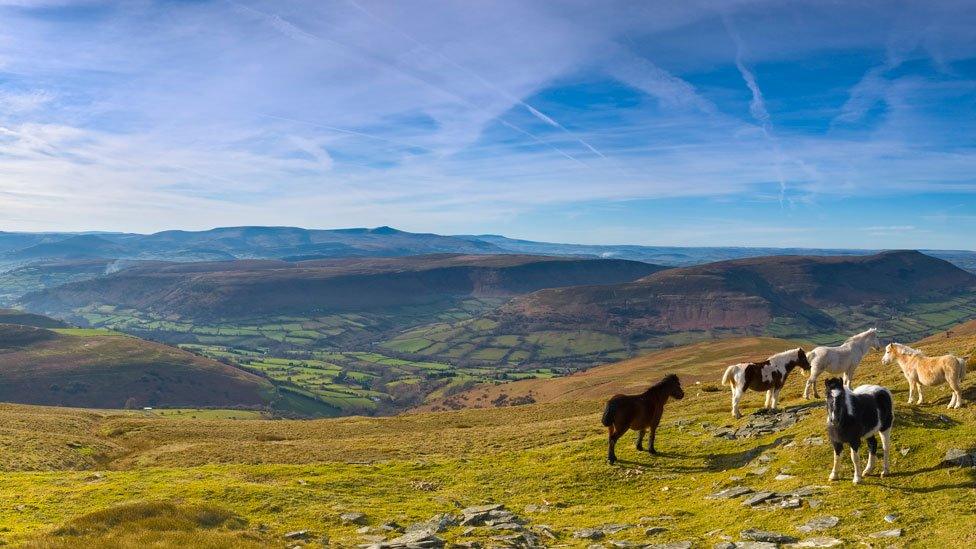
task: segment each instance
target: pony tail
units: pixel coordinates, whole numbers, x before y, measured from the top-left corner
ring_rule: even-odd
[[[613,421],[618,401],[612,398],[606,405],[604,413],[602,417],[602,425],[606,427],[610,427],[613,423]]]
[[[725,385],[733,385],[732,377],[735,371],[736,365],[732,365],[727,367],[722,377],[721,385]]]
[[[959,377],[960,381],[967,371],[967,364],[970,357],[966,356],[964,357],[956,357],[959,364],[959,368],[960,372]]]

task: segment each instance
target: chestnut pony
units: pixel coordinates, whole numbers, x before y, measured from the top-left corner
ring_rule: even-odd
[[[642,443],[645,433],[650,428],[649,454],[657,454],[654,446],[656,431],[663,415],[664,406],[669,397],[682,400],[684,394],[677,375],[669,374],[640,395],[615,395],[607,403],[602,419],[602,424],[608,428],[609,442],[607,459],[610,464],[614,464],[617,459],[614,451],[617,440],[629,429],[638,431],[636,450],[643,451]]]

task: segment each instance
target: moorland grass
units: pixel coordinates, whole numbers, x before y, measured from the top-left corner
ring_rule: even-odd
[[[599,423],[600,401],[570,401],[515,407],[371,418],[358,417],[311,421],[222,420],[149,418],[131,414],[0,405],[3,482],[0,486],[0,521],[8,530],[0,535],[8,542],[64,548],[80,538],[63,530],[90,520],[91,513],[140,501],[186,509],[212,506],[216,515],[232,517],[241,529],[195,525],[180,518],[193,532],[162,533],[140,518],[81,534],[88,540],[132,547],[150,541],[159,546],[177,546],[191,538],[211,546],[282,545],[284,532],[309,528],[316,543],[324,536],[342,547],[363,542],[355,526],[341,526],[337,516],[344,511],[364,511],[373,525],[392,519],[404,525],[467,505],[498,501],[534,521],[558,529],[561,544],[588,545],[569,536],[574,529],[612,523],[638,524],[642,517],[673,516],[660,524],[668,530],[649,538],[637,526],[614,535],[612,539],[638,541],[692,540],[704,548],[752,526],[805,538],[795,527],[819,515],[834,515],[841,521],[826,534],[851,543],[877,543],[868,534],[895,527],[905,529],[897,544],[914,547],[961,547],[976,544],[976,478],[972,469],[942,468],[939,463],[949,447],[971,448],[976,440],[976,385],[971,378],[964,385],[967,408],[946,411],[947,390],[928,388],[925,406],[904,405],[908,387],[896,367],[881,367],[877,352],[870,354],[855,381],[880,383],[893,389],[896,405],[891,477],[871,476],[860,487],[850,483],[850,465],[845,462],[841,481],[829,483],[830,446],[805,443],[809,437],[824,436],[824,408],[814,407],[799,424],[772,435],[733,440],[714,437],[702,424],[738,426],[743,421],[730,418],[728,392],[689,383],[686,400],[669,403],[658,439],[659,457],[635,452],[631,433],[618,444],[619,465],[605,464],[605,433]],[[707,495],[734,484],[783,491],[810,485],[823,486],[818,509],[748,509],[737,500],[709,500]],[[939,340],[924,347],[929,351],[966,353],[976,349],[976,337]],[[802,375],[789,380],[781,402],[786,406],[801,405]],[[443,533],[448,541],[488,540],[483,530],[466,537],[460,527]],[[743,400],[743,412],[750,415],[762,402],[762,394],[751,393]],[[525,505],[549,502],[551,509],[543,513],[523,513]],[[768,456],[765,470],[757,469],[761,452]],[[899,515],[893,526],[882,519],[888,514]],[[773,480],[781,472],[790,478]]]

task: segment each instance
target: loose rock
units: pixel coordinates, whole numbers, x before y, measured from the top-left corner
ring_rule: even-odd
[[[748,506],[752,506],[757,505],[775,496],[775,492],[763,491],[762,492],[758,492],[743,501],[741,505]]]
[[[974,456],[968,452],[957,448],[948,450],[942,462],[943,466],[969,467],[974,465]]]
[[[902,537],[903,529],[892,529],[873,533],[868,536],[874,538],[887,538]]]
[[[802,540],[796,543],[786,545],[785,547],[792,549],[795,548],[818,548],[833,547],[843,545],[843,541],[839,539],[827,537],[815,537]]]
[[[289,532],[284,535],[284,538],[290,540],[303,540],[308,539],[311,535],[308,530],[299,530],[295,531]]]
[[[366,525],[366,515],[362,513],[356,512],[342,513],[339,518],[342,524],[349,525]]]
[[[820,531],[835,527],[839,522],[840,518],[833,516],[819,516],[821,517],[816,517],[810,520],[806,523],[797,527],[798,531],[806,533]]]
[[[779,533],[754,529],[748,529],[740,532],[740,536],[746,540],[773,543],[792,543],[798,541],[794,537]],[[741,545],[737,544],[737,548]]]
[[[599,540],[604,538],[605,536],[604,532],[600,529],[589,528],[585,528],[580,530],[574,531],[572,535],[573,537],[578,539]]]
[[[711,499],[727,499],[736,498],[753,492],[753,489],[743,486],[732,486],[734,487],[726,488],[707,497]]]

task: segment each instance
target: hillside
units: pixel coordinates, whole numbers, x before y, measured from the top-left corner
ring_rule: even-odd
[[[0,324],[11,324],[42,328],[65,328],[69,326],[62,321],[41,315],[34,314],[14,309],[0,309]]]
[[[896,367],[881,367],[876,351],[867,357],[856,382],[880,383],[894,389],[896,417],[891,462],[893,474],[887,478],[869,477],[859,487],[850,483],[850,464],[845,461],[840,482],[826,482],[832,452],[824,440],[824,409],[799,400],[803,377],[790,378],[781,400],[794,422],[733,440],[713,433],[780,418],[755,414],[763,395],[750,392],[743,401],[744,419],[730,418],[728,391],[702,391],[686,380],[686,399],[668,404],[657,442],[659,456],[636,453],[631,432],[617,445],[621,462],[613,468],[605,464],[606,434],[599,421],[601,401],[577,400],[501,408],[416,414],[389,418],[350,418],[310,421],[167,419],[132,413],[0,405],[0,466],[6,480],[0,488],[0,507],[6,543],[43,547],[100,546],[165,546],[258,547],[297,543],[284,535],[304,531],[305,543],[356,546],[402,535],[381,526],[391,521],[405,527],[473,505],[502,503],[526,524],[508,529],[448,525],[436,535],[449,542],[497,544],[496,536],[536,536],[547,545],[589,546],[594,541],[576,536],[599,536],[618,545],[679,543],[704,547],[743,539],[741,532],[753,528],[799,539],[836,539],[838,546],[864,543],[929,548],[976,544],[976,515],[972,513],[973,469],[940,466],[946,452],[976,438],[976,407],[947,411],[945,389],[927,389],[925,406],[904,406],[907,386]],[[794,495],[789,504],[743,505],[746,498],[710,499],[711,495],[733,486]],[[976,339],[965,336],[923,346],[932,353],[976,349]],[[341,513],[363,512],[365,525],[342,522]],[[818,531],[804,531],[802,526],[822,516],[828,524]],[[972,378],[964,384],[967,400],[975,397]],[[652,381],[668,368],[645,371]]]
[[[264,379],[229,366],[175,348],[122,335],[90,330],[64,329],[57,331],[27,326],[0,323],[0,401],[33,404],[111,408],[154,406],[177,407],[268,407],[275,394],[274,387]]]
[[[363,311],[428,304],[470,296],[481,297],[509,296],[548,287],[629,281],[662,269],[657,266],[624,260],[587,260],[533,256],[436,255],[399,258],[326,260],[294,262],[263,260],[182,264],[152,264],[134,267],[97,279],[73,283],[26,295],[20,300],[29,309],[66,317],[78,308],[105,305],[194,319],[237,318],[249,316]]]
[[[483,384],[454,395],[432,399],[416,410],[421,411],[435,411],[447,409],[494,407],[531,402],[569,402],[581,400],[598,400],[617,393],[639,393],[662,376],[663,372],[679,374],[686,383],[699,382],[716,385],[715,373],[732,363],[759,360],[786,349],[801,346],[801,343],[774,338],[749,337],[710,341],[652,352],[633,358],[592,368],[566,376],[547,379],[528,379],[507,383]]]
[[[802,330],[831,331],[839,322],[824,310],[830,308],[904,303],[910,300],[943,299],[949,296],[976,290],[976,276],[942,261],[917,252],[887,252],[867,257],[771,257],[746,259],[664,271],[631,283],[593,287],[543,290],[513,302],[502,311],[502,318],[511,323],[530,323],[538,319],[604,327],[632,334],[689,330],[734,329],[762,329],[777,319],[793,319]]]

